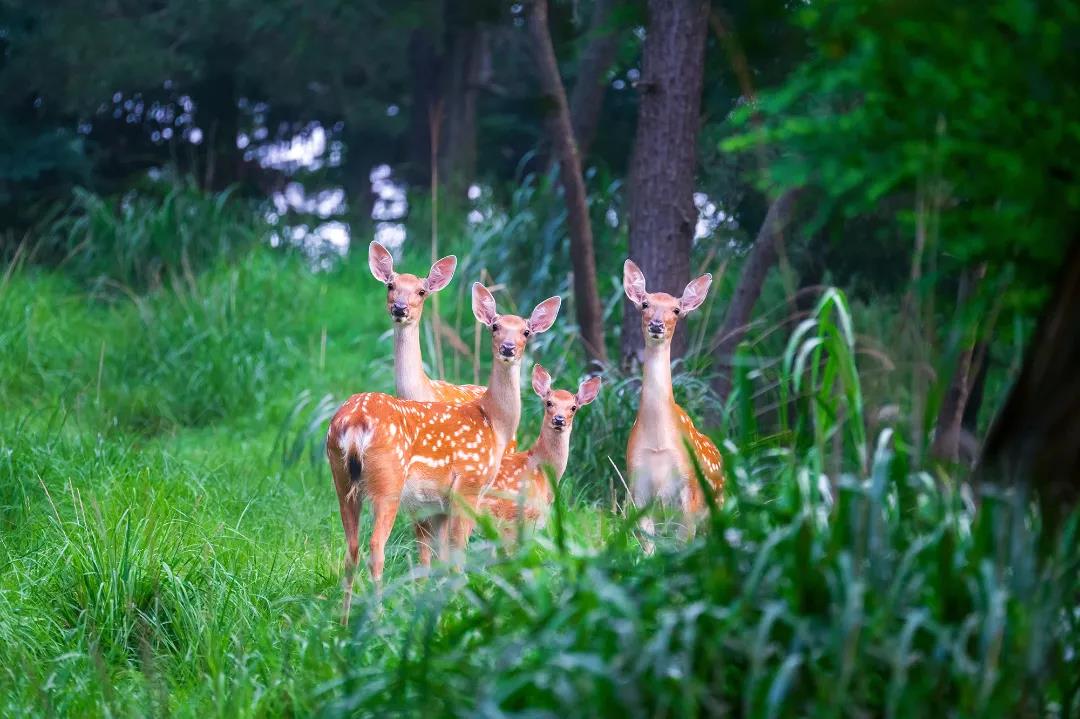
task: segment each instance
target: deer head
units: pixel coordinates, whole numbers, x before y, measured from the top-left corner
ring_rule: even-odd
[[[453,255],[442,258],[432,265],[427,276],[423,278],[410,274],[398,274],[394,272],[392,255],[379,243],[374,241],[369,244],[369,266],[373,276],[387,286],[387,295],[386,308],[393,322],[400,324],[411,324],[419,321],[425,300],[430,293],[440,290],[447,286],[452,279],[457,265],[457,258]]]
[[[477,320],[489,328],[492,335],[492,346],[493,356],[501,362],[512,364],[520,363],[528,338],[535,334],[549,330],[557,317],[562,298],[556,296],[546,299],[535,307],[527,320],[515,315],[501,315],[497,313],[495,301],[490,292],[479,282],[473,284],[472,297],[473,313]]]
[[[632,303],[642,311],[642,332],[647,345],[658,346],[670,343],[676,326],[680,318],[687,313],[696,309],[705,301],[713,277],[707,273],[690,282],[684,290],[682,296],[678,298],[663,292],[650,293],[646,291],[645,277],[636,264],[628,258],[624,264],[623,284],[625,293]]]
[[[556,433],[570,432],[577,412],[583,406],[593,401],[598,395],[602,379],[597,375],[581,382],[576,394],[563,390],[551,390],[551,376],[541,365],[537,364],[533,368],[532,382],[533,390],[545,403],[543,428],[549,428]]]

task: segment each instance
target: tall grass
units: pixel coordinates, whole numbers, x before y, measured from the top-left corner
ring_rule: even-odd
[[[232,197],[231,190],[208,196],[189,181],[172,184],[152,185],[142,191],[132,191],[118,198],[106,198],[82,189],[76,189],[71,205],[45,232],[45,251],[52,254],[69,271],[100,290],[115,292],[119,288],[147,289],[159,286],[175,274],[191,277],[193,273],[222,258],[232,257],[267,237],[268,230],[252,207],[247,207]]]
[[[634,534],[635,514],[617,473],[636,403],[630,378],[614,378],[576,422],[571,459],[549,527],[510,547],[481,527],[462,570],[440,567],[426,580],[412,579],[415,543],[404,522],[392,533],[381,600],[363,584],[351,627],[338,627],[342,534],[328,474],[321,461],[286,463],[310,436],[318,446],[326,410],[353,390],[391,388],[390,350],[380,293],[361,256],[328,273],[312,274],[301,260],[259,247],[148,291],[101,303],[81,280],[20,265],[0,287],[0,637],[0,716],[361,716],[454,714],[496,716],[912,716],[1076,716],[1080,711],[1077,517],[1056,537],[1045,536],[1037,511],[1020,489],[977,488],[918,467],[906,437],[889,428],[870,432],[857,311],[839,291],[826,293],[802,327],[753,334],[720,444],[728,477],[725,501],[689,543],[662,536],[656,555],[643,557]],[[566,387],[576,380],[576,355],[559,332],[532,350]],[[519,440],[528,444],[538,430],[539,402],[527,395]],[[699,413],[703,379],[688,373],[675,391]],[[762,414],[760,393],[765,386],[784,402]],[[453,325],[468,344],[471,321]],[[444,318],[458,305],[446,296]]]

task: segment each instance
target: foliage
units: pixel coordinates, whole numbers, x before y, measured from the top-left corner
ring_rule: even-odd
[[[85,176],[88,165],[84,156],[81,139],[65,129],[57,128],[42,132],[35,132],[23,126],[0,120],[0,206],[6,205],[13,200],[11,187],[22,182],[35,188],[40,195],[48,186],[63,186],[67,183]]]
[[[1076,234],[1080,189],[1073,167],[1080,156],[1080,94],[1071,78],[1078,73],[1076,41],[1080,12],[1074,3],[1056,0],[1021,2],[1002,0],[977,9],[960,4],[945,9],[933,2],[817,3],[799,12],[812,46],[811,57],[752,107],[744,107],[740,118],[757,122],[725,146],[733,150],[750,150],[762,143],[781,152],[767,167],[768,182],[783,187],[810,186],[822,192],[821,215],[850,218],[880,210],[906,221],[909,232],[940,240],[943,253],[940,271],[946,276],[958,266],[989,262],[993,277],[1016,271],[1009,288],[1010,305],[1030,312],[1044,295],[1045,278],[1052,274],[1067,242]]]
[[[120,286],[137,290],[156,287],[183,274],[189,282],[194,280],[193,273],[216,261],[226,260],[267,237],[268,228],[249,207],[231,200],[229,191],[210,196],[187,182],[150,187],[151,192],[130,191],[120,198],[105,198],[81,189],[76,189],[73,202],[64,214],[45,230],[48,239],[45,251],[59,258],[69,271],[100,288]]]
[[[887,429],[878,435],[865,473],[849,462],[839,472],[784,436],[724,445],[728,480],[724,506],[687,546],[665,536],[656,555],[644,558],[633,534],[635,514],[607,457],[618,466],[633,405],[631,383],[613,380],[577,422],[571,463],[550,526],[517,546],[502,546],[482,527],[462,571],[443,567],[425,581],[411,578],[415,545],[404,522],[392,535],[382,601],[364,590],[349,630],[338,627],[341,532],[325,466],[301,462],[283,469],[273,445],[300,391],[313,398],[391,385],[383,317],[372,311],[383,293],[359,256],[330,272],[312,274],[300,259],[259,247],[229,265],[213,264],[192,285],[170,285],[129,302],[96,303],[71,278],[15,265],[0,288],[0,391],[6,399],[0,441],[0,713],[16,715],[216,715],[476,713],[661,716],[725,711],[745,716],[859,713],[906,716],[933,701],[962,715],[1005,716],[1077,711],[1076,520],[1056,543],[1041,535],[1039,517],[1018,492],[972,493],[913,468],[904,439]],[[790,345],[823,347],[818,377],[836,376],[853,363],[845,298],[834,293]],[[794,361],[775,370],[791,395],[797,381],[821,408],[813,417],[826,441],[858,444],[857,413],[845,409],[860,381],[840,394],[796,371]],[[532,439],[538,407],[526,397],[521,440]],[[576,381],[571,362],[555,373],[559,387]],[[535,354],[558,360],[562,339]],[[676,389],[692,399],[692,383]]]

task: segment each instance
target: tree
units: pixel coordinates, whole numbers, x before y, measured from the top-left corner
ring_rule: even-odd
[[[559,162],[560,180],[567,205],[571,260],[573,265],[575,305],[581,338],[590,362],[597,364],[607,363],[607,356],[604,341],[601,306],[597,286],[594,248],[586,192],[579,153],[571,121],[570,110],[554,52],[548,27],[547,0],[534,0],[527,22],[531,41],[537,61],[537,69],[542,90],[549,103],[548,116],[549,133]]]
[[[587,157],[596,133],[607,85],[607,73],[613,64],[619,41],[619,35],[612,26],[613,10],[618,0],[596,0],[588,33],[589,40],[579,59],[577,78],[569,101],[572,124],[580,157]]]
[[[1064,40],[1080,33],[1080,11],[1068,0],[1051,0],[1037,5],[993,0],[983,13],[923,0],[855,4],[834,0],[805,6],[797,16],[806,30],[811,54],[779,87],[759,94],[759,102],[738,112],[748,131],[725,144],[726,150],[775,151],[763,179],[768,188],[814,188],[820,218],[865,216],[883,209],[909,231],[920,221],[934,224],[948,273],[987,261],[987,286],[994,286],[1005,270],[1017,273],[1008,284],[1010,306],[1027,313],[1036,309],[1045,297],[1045,279],[1061,260],[1065,238],[1070,237],[1080,218],[1080,195],[1075,167],[1080,156],[1080,92],[1072,78],[1080,72],[1080,58]]]
[[[961,273],[957,299],[957,318],[954,322],[956,353],[955,366],[941,402],[936,423],[936,432],[930,451],[933,456],[943,462],[951,464],[959,460],[963,420],[977,370],[975,366],[975,351],[979,340],[974,328],[968,328],[959,316],[987,271],[984,263],[973,269],[966,269]]]
[[[1075,321],[1080,305],[1080,239],[1074,239],[1051,298],[1047,303],[1027,351],[1021,371],[990,431],[980,461],[980,474],[986,480],[1031,481],[1050,523],[1062,517],[1080,501],[1080,372],[1080,323]]]
[[[650,292],[663,291],[679,296],[690,278],[690,252],[697,216],[693,200],[708,11],[708,3],[700,0],[650,0],[648,4],[648,24],[643,53],[638,124],[630,171],[629,254],[647,276]],[[640,362],[643,343],[637,312],[631,311],[625,302],[622,336],[622,363],[628,367]],[[686,350],[685,328],[679,327],[673,340],[672,357],[680,357]]]
[[[770,206],[764,221],[745,261],[740,278],[728,307],[724,322],[718,332],[714,352],[716,373],[712,383],[713,388],[722,403],[726,401],[732,386],[732,370],[731,361],[749,326],[753,309],[760,295],[767,275],[778,260],[778,251],[802,191],[797,189],[790,189],[781,193]]]
[[[1069,1],[1019,2],[992,0],[977,13],[962,5],[945,6],[925,0],[894,0],[857,4],[828,0],[804,6],[797,15],[807,34],[810,56],[777,87],[758,94],[759,101],[737,113],[750,129],[723,145],[726,150],[764,151],[772,155],[761,185],[783,189],[806,188],[814,193],[818,224],[840,225],[855,218],[880,217],[900,229],[911,265],[910,290],[927,310],[913,319],[918,337],[912,346],[921,353],[941,340],[932,329],[957,301],[950,279],[976,267],[986,274],[969,301],[1001,312],[1002,324],[1022,326],[1046,298],[1046,280],[1060,265],[1066,241],[1080,231],[1080,92],[1072,78],[1080,73],[1080,57],[1066,39],[1080,35],[1080,11]],[[913,447],[922,447],[925,417],[937,416],[936,454],[950,460],[972,380],[973,338],[965,337],[947,366],[936,367],[943,407],[913,408]],[[878,245],[866,259],[889,268]],[[848,234],[840,250],[859,244]],[[922,388],[918,383],[911,402],[921,402]]]
[[[267,106],[263,137],[248,136],[249,152],[260,144],[290,138],[297,128],[317,120],[328,127],[344,119],[363,126],[365,143],[357,142],[351,151],[378,154],[381,161],[393,161],[395,126],[403,121],[388,117],[387,106],[399,100],[406,72],[405,50],[390,29],[410,23],[409,8],[388,11],[372,3],[316,0],[301,6],[282,0],[163,4],[149,0],[91,6],[72,0],[47,3],[17,3],[18,10],[0,9],[4,55],[0,75],[0,110],[10,117],[23,105],[36,108],[22,124],[28,129],[75,128],[81,124],[95,172],[89,179],[99,190],[102,177],[120,185],[151,167],[173,164],[215,190],[244,178],[244,154],[237,145],[238,132],[251,126],[253,112],[239,106]],[[354,41],[360,30],[372,33],[364,43]]]

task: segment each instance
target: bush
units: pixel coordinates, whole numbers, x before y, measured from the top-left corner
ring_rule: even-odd
[[[267,237],[268,229],[250,206],[233,198],[230,190],[214,195],[200,191],[191,181],[154,188],[161,196],[134,191],[117,198],[105,198],[83,189],[76,189],[74,199],[67,211],[45,231],[47,252],[70,272],[96,289],[111,291],[128,288],[138,291],[159,286],[177,273],[190,279],[199,270],[222,258],[232,257]]]

